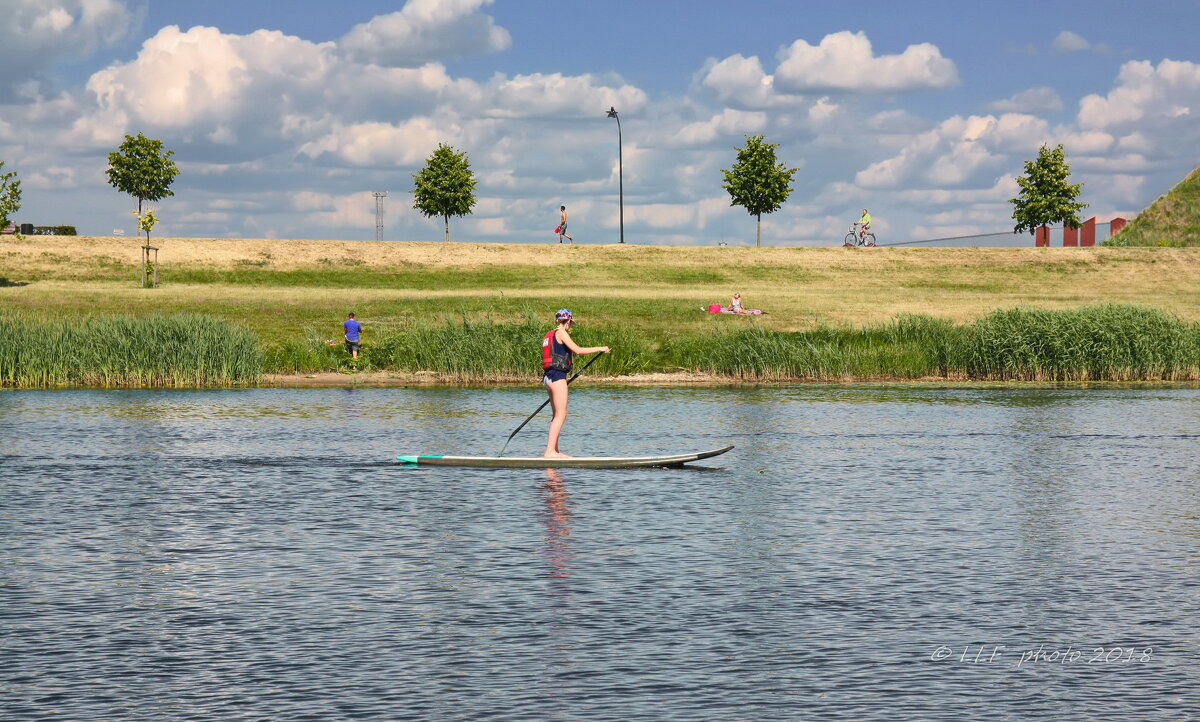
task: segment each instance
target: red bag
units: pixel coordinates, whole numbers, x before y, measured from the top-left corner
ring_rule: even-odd
[[[721,304],[710,304],[708,308],[708,313],[713,314],[719,314],[721,311]]]
[[[558,235],[561,231],[561,226],[559,226],[555,228],[553,232]]]

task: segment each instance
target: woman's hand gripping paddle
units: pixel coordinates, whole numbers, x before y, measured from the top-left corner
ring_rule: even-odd
[[[506,441],[501,451],[497,456],[502,456],[508,444],[522,428],[523,428],[542,410],[551,402],[548,397],[543,403],[512,432]],[[603,353],[597,353],[594,357],[577,372],[566,380],[569,385],[577,378],[593,363],[605,354]]]

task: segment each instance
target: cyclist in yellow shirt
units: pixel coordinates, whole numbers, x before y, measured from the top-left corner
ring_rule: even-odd
[[[866,208],[862,209],[862,215],[859,220],[858,223],[860,227],[859,233],[860,237],[860,242],[865,242],[866,235],[870,227],[871,221],[871,216]]]

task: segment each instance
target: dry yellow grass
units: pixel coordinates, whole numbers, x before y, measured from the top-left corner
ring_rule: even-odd
[[[594,318],[645,329],[701,326],[712,321],[697,308],[712,302],[727,303],[732,291],[740,291],[749,305],[770,311],[759,322],[781,330],[798,330],[822,323],[863,323],[889,319],[900,313],[926,313],[959,321],[970,321],[995,309],[1022,306],[1065,308],[1106,302],[1142,304],[1168,310],[1187,320],[1200,322],[1200,250],[1167,248],[881,248],[877,249],[697,247],[305,241],[258,239],[157,239],[164,285],[153,293],[137,288],[138,239],[95,237],[15,238],[0,239],[0,305],[63,314],[199,310],[287,334],[318,323],[335,322],[347,308],[363,309],[383,325],[442,311],[516,313],[586,302]],[[171,273],[208,270],[228,274],[200,282],[171,280]],[[461,272],[479,280],[469,287],[450,282]]]

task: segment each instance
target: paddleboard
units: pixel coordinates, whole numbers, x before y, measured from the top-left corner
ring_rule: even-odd
[[[731,446],[702,452],[670,456],[628,457],[579,457],[556,459],[537,457],[480,457],[433,455],[397,456],[398,460],[406,464],[421,466],[440,466],[506,468],[619,468],[679,466],[683,464],[724,454],[735,447]]]

